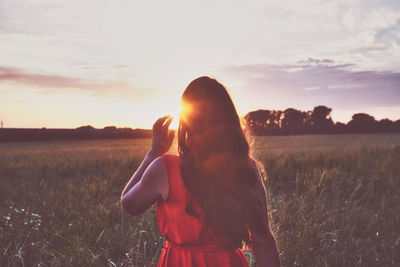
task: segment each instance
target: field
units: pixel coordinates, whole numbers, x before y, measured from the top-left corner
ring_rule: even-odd
[[[151,143],[150,139],[49,142],[12,143],[0,144],[0,261],[0,266],[155,266],[164,241],[155,222],[155,208],[151,209],[139,217],[130,217],[122,214],[119,202],[121,190],[142,159]],[[265,166],[268,177],[266,183],[269,198],[270,222],[280,250],[283,266],[400,266],[400,134],[394,135],[366,135],[255,137],[250,140],[253,155]],[[254,267],[255,265],[251,252],[246,254]],[[171,150],[176,152],[176,143]]]

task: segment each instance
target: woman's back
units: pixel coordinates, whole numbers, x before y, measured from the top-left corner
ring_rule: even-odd
[[[248,266],[246,259],[239,247],[244,243],[253,249],[259,266],[280,266],[279,255],[274,238],[270,230],[267,211],[266,192],[261,174],[255,161],[249,157],[249,146],[241,126],[240,120],[229,94],[223,85],[208,77],[200,77],[189,83],[182,96],[182,111],[179,118],[178,139],[178,147],[179,157],[171,155],[163,156],[170,148],[175,134],[168,130],[172,118],[168,116],[158,119],[153,126],[152,146],[145,158],[122,192],[121,202],[126,212],[133,215],[139,214],[156,202],[158,203],[157,218],[160,229],[166,240],[159,262],[159,266]]]
[[[204,219],[204,213],[198,204],[193,202],[193,209],[199,215],[198,217],[189,215],[186,211],[187,202],[190,196],[182,180],[180,169],[180,158],[176,155],[164,155],[163,158],[167,169],[169,184],[169,189],[167,201],[157,203],[157,221],[161,232],[165,238],[165,242],[158,266],[243,266],[248,266],[247,260],[240,248],[236,248],[229,246],[223,236],[214,233]]]

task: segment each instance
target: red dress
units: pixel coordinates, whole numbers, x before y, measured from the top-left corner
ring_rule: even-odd
[[[240,248],[227,248],[220,245],[223,238],[217,235],[211,237],[207,233],[208,226],[201,215],[199,219],[186,213],[185,209],[188,192],[181,177],[180,168],[180,158],[176,155],[164,155],[163,158],[167,168],[169,183],[169,191],[167,201],[157,203],[157,221],[159,228],[165,239],[164,246],[158,262],[158,267],[173,267],[177,266],[188,267],[194,266],[199,267],[231,267],[238,267],[249,266],[245,256]],[[192,209],[201,214],[201,207],[195,204]]]

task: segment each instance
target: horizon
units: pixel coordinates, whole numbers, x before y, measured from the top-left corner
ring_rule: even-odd
[[[206,75],[213,77],[226,86],[232,97],[240,117],[256,109],[283,110],[290,107],[300,110],[312,110],[314,106],[323,105],[333,109],[331,115],[334,122],[348,123],[354,113],[366,113],[378,120],[385,118],[394,121],[400,119],[400,2],[396,0],[352,0],[345,3],[332,0],[324,1],[313,0],[306,3],[294,3],[287,1],[256,1],[249,3],[242,1],[204,1],[199,4],[173,0],[166,3],[148,3],[120,0],[112,3],[104,0],[81,2],[76,0],[54,2],[50,0],[33,1],[7,0],[0,3],[0,84],[0,116],[5,128],[75,128],[86,125],[101,128],[109,126],[149,129],[157,118],[169,114],[177,118],[180,110],[180,97],[185,87],[195,78]]]
[[[81,127],[85,127],[89,126],[94,128],[97,129],[103,129],[109,127],[115,127],[118,129],[129,128],[135,130],[152,130],[152,127],[146,128],[138,127],[118,126],[113,124],[97,127],[89,123],[90,124],[81,125],[74,127],[48,127],[44,126],[40,127],[6,127],[6,126],[2,120],[1,119],[2,124],[0,129],[43,129],[77,129]],[[372,114],[364,113],[371,116],[375,118],[376,122],[384,119],[388,119],[394,122],[400,120],[400,115],[399,117],[394,119],[386,118],[377,118]],[[177,130],[179,121],[174,119],[171,125],[170,129],[173,130]],[[347,124],[349,123],[351,119],[345,122],[343,121],[336,121],[332,119],[332,120],[334,124],[339,123]],[[365,112],[359,112],[352,114],[353,115],[359,113],[363,113]],[[244,116],[240,116],[241,120]],[[253,111],[248,111],[250,112],[255,111],[257,110],[251,110]],[[308,112],[305,110],[301,110],[299,111],[304,111]],[[334,111],[332,110],[331,114]]]

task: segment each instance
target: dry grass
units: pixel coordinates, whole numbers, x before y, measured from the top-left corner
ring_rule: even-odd
[[[0,144],[0,200],[0,266],[154,266],[157,262],[163,240],[155,223],[154,208],[136,218],[122,215],[119,204],[119,196],[123,186],[138,165],[151,141],[147,139],[131,140],[23,143]],[[280,250],[284,266],[398,266],[400,262],[400,210],[399,206],[400,186],[400,135],[359,135],[355,136],[329,136],[261,137],[253,141],[254,155],[265,165],[268,173],[267,185],[270,199],[271,222]]]

